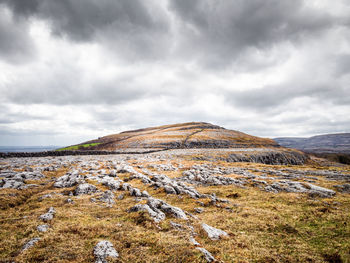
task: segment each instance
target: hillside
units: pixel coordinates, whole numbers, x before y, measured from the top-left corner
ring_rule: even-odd
[[[290,148],[293,148],[309,152],[318,153],[346,153],[350,154],[350,133],[341,133],[337,134],[331,134],[319,135],[308,138],[301,138],[289,137],[275,138],[274,140],[282,146]]]
[[[234,130],[229,130],[219,126],[208,123],[200,122],[185,123],[169,125],[126,131],[116,134],[106,136],[70,147],[69,149],[78,150],[107,150],[112,151],[130,149],[155,149],[212,148],[241,148],[264,147],[278,147],[277,143],[270,139],[261,138],[253,136]]]

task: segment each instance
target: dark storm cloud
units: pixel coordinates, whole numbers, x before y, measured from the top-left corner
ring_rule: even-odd
[[[14,63],[14,64],[26,62],[30,59],[35,55],[35,47],[31,38],[28,32],[28,21],[25,19],[15,19],[7,9],[0,2],[0,58],[10,63]]]
[[[314,36],[326,30],[339,25],[345,25],[349,20],[341,17],[334,17],[327,13],[327,10],[317,10],[306,6],[307,1],[295,0],[296,1],[282,0],[257,0],[247,1],[243,0],[233,1],[220,0],[216,1],[210,0],[174,0],[170,2],[170,9],[174,11],[183,27],[182,33],[186,35],[182,39],[184,48],[187,53],[198,56],[198,60],[205,64],[211,68],[219,68],[230,64],[254,51],[259,50],[265,51],[275,47],[281,43],[297,43]]]
[[[185,61],[194,60],[205,68],[217,70],[237,63],[247,71],[254,68],[259,69],[277,62],[269,58],[269,51],[282,43],[297,43],[321,33],[335,26],[349,25],[350,19],[333,16],[325,10],[312,8],[306,5],[307,1],[271,0],[234,1],[222,0],[168,0],[168,12],[172,13],[175,20],[171,20],[169,14],[161,7],[157,1],[125,0],[116,1],[106,0],[41,0],[0,0],[12,10],[16,17],[34,17],[48,22],[54,35],[64,37],[74,41],[83,42],[98,42],[110,52],[114,53],[118,56],[132,61],[165,59],[174,54],[172,58]],[[261,51],[264,58],[259,61],[251,54]]]
[[[46,0],[42,1],[2,0],[8,7],[12,9],[16,16],[32,17],[43,20],[48,22],[51,27],[53,34],[62,37],[66,37],[71,40],[79,42],[101,42],[115,52],[120,56],[127,56],[128,58],[139,59],[157,58],[164,48],[169,27],[168,22],[158,5],[146,3],[153,3],[140,0],[122,0],[118,1],[102,0]]]
[[[84,0],[0,0],[0,143],[15,137],[44,134],[49,142],[54,136],[53,131],[60,130],[60,140],[67,142],[67,138],[77,138],[79,142],[90,138],[128,129],[190,121],[205,121],[256,135],[270,136],[311,134],[315,132],[332,132],[346,130],[349,125],[350,77],[350,18],[347,11],[349,1],[265,0]]]

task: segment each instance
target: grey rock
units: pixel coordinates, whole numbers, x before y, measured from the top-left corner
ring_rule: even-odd
[[[180,224],[176,223],[172,221],[170,221],[170,225],[174,228],[178,230],[182,230],[183,228],[184,227]]]
[[[145,190],[144,191],[143,190],[141,194],[143,195],[141,196],[147,198],[150,197],[150,194]]]
[[[111,205],[114,204],[115,204],[114,197],[115,199],[115,195],[110,191],[108,190],[104,192],[98,199],[99,201],[104,202]]]
[[[121,180],[116,180],[112,178],[106,177],[108,178],[104,177],[105,178],[101,181],[102,185],[107,186],[110,190],[114,191],[115,190],[119,190],[121,187]]]
[[[47,199],[48,198],[52,198],[52,195],[51,194],[48,194],[44,195],[40,197],[39,196],[39,200]]]
[[[215,261],[215,259],[209,251],[208,251],[204,248],[200,247],[196,247],[196,249],[200,251],[203,254],[204,258],[208,261],[206,262],[211,262]]]
[[[0,187],[6,189],[6,188],[19,189],[25,185],[24,182],[25,181],[21,181],[12,179],[10,179],[5,178],[0,180]]]
[[[84,175],[80,175],[78,171],[73,171],[75,172],[68,173],[58,178],[54,184],[54,187],[61,188],[71,187],[76,185],[79,184],[85,183],[85,177]]]
[[[114,258],[120,257],[119,256],[118,252],[114,249],[113,244],[109,241],[104,240],[99,242],[98,243],[94,248],[94,250],[93,252],[96,260],[95,263],[105,263],[109,262],[105,259],[109,257]]]
[[[40,219],[45,222],[49,221],[53,219],[54,215],[56,212],[54,208],[52,207],[51,206],[48,210],[48,212],[40,216],[39,215],[39,219]]]
[[[22,251],[26,250],[34,246],[40,239],[41,238],[37,237],[35,238],[30,239],[25,245],[24,243],[24,246],[22,247]]]
[[[334,186],[339,192],[344,193],[350,193],[350,184],[344,184],[342,185],[334,185]]]
[[[308,192],[309,192],[310,195],[315,196],[321,197],[325,197],[325,198],[334,196],[336,193],[335,191],[325,188],[311,184],[308,184],[310,188]]]
[[[204,223],[201,225],[203,229],[207,234],[210,239],[215,240],[219,240],[221,236],[228,236],[228,234],[224,231],[210,226]]]
[[[126,183],[124,183],[121,188],[125,191],[129,191],[132,187],[130,184]]]
[[[196,246],[200,246],[200,243],[195,240],[194,237],[190,236],[189,240],[190,242],[191,243]]]
[[[141,191],[137,188],[131,187],[131,185],[129,188],[129,192],[131,196],[140,197],[142,197]]]
[[[75,190],[74,191],[74,195],[79,196],[77,195],[88,194],[95,193],[97,190],[96,186],[86,183],[82,184],[79,184]]]
[[[186,215],[183,210],[177,207],[172,206],[166,203],[165,203],[160,206],[160,210],[166,213],[166,214],[170,214],[177,218],[186,220],[188,219]]]
[[[157,223],[165,219],[165,217],[166,217],[164,213],[158,209],[154,208],[152,208],[147,204],[140,204],[136,205],[130,209],[129,208],[129,212],[135,212],[144,211],[148,213],[156,223]]]
[[[37,228],[38,231],[41,232],[45,232],[49,229],[49,225],[45,224],[41,225],[40,224]]]
[[[174,217],[186,220],[188,219],[186,215],[183,210],[177,207],[172,206],[163,201],[164,200],[157,199],[150,197],[149,199],[148,197],[147,205],[151,208],[155,210],[158,209],[165,213],[173,215]]]
[[[200,213],[204,212],[204,209],[199,207],[195,207],[197,208],[194,208],[194,210],[196,213]]]
[[[176,194],[176,192],[174,188],[170,186],[166,185],[165,184],[164,189],[167,194]]]
[[[117,173],[116,174],[116,170],[110,170],[109,175],[111,177],[116,177]]]
[[[124,195],[125,196],[122,192],[122,194],[118,195],[117,199],[120,200],[124,199]]]

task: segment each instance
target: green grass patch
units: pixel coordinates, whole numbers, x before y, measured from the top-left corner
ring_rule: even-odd
[[[60,151],[73,150],[77,150],[89,147],[95,146],[100,144],[102,143],[91,143],[87,144],[75,145],[62,148],[56,149],[56,151]]]

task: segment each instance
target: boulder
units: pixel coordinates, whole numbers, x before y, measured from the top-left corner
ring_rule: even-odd
[[[114,249],[113,244],[109,241],[104,240],[99,242],[98,243],[94,248],[93,252],[96,260],[95,263],[105,263],[109,262],[105,259],[109,257],[114,258],[120,257],[119,256],[118,252]]]
[[[74,195],[79,196],[77,195],[88,194],[95,193],[97,190],[96,186],[86,183],[82,184],[79,184],[75,190],[74,191]]]
[[[210,226],[204,223],[201,225],[203,229],[207,234],[210,239],[214,240],[218,240],[223,236],[228,236],[228,234],[224,231]]]
[[[75,171],[71,173],[68,173],[58,178],[54,184],[54,187],[61,188],[71,187],[73,186],[81,183],[85,183],[85,177],[84,175],[80,175],[78,171]]]
[[[54,215],[56,212],[54,208],[52,207],[51,206],[48,210],[48,212],[40,216],[39,219],[40,219],[45,222],[49,221],[53,219]]]

